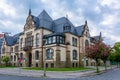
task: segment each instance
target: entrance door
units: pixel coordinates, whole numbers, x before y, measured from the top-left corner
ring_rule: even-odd
[[[29,53],[29,60],[28,65],[29,63],[28,67],[32,67],[32,53]]]

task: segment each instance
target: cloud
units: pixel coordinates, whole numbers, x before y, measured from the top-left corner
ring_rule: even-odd
[[[18,29],[19,31],[23,31],[23,29],[22,29],[23,27],[22,27],[23,25],[17,23],[13,23],[12,21],[9,21],[9,20],[4,20],[4,21],[0,20],[0,24],[2,27],[1,27],[1,30],[2,32],[10,32],[12,34],[15,34],[20,32],[18,32]],[[12,32],[12,33],[11,32]]]
[[[6,0],[1,0],[0,3],[0,13],[6,14],[4,15],[7,16],[11,16],[11,18],[16,18],[17,16],[15,7],[14,7],[9,4],[8,4]],[[1,14],[0,16],[2,16]]]
[[[120,0],[81,0],[83,1],[79,0],[51,0],[53,1],[47,0],[11,0],[13,1],[5,0],[0,0],[0,23],[1,27],[0,28],[1,32],[6,31],[11,32],[15,34],[16,33],[23,31],[23,27],[25,23],[26,17],[27,19],[29,6],[31,3],[32,13],[32,14],[36,16],[44,9],[45,9],[52,18],[55,19],[68,15],[68,19],[76,26],[84,24],[85,20],[89,21],[88,22],[88,26],[90,30],[91,36],[99,35],[99,32],[103,32],[102,33],[105,38],[105,41],[109,43],[113,43],[117,41],[120,41],[119,37],[120,31],[119,33],[120,29],[119,26],[120,22],[119,18],[120,14]],[[14,29],[19,28],[16,30]]]
[[[120,9],[120,5],[118,4],[120,4],[120,0],[99,0],[102,6],[107,6],[112,9]]]

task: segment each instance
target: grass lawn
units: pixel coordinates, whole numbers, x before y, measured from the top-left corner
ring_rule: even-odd
[[[48,68],[45,70],[50,71],[79,71],[88,70],[92,70],[92,68],[85,68],[81,67],[79,68]],[[43,70],[43,68],[24,68],[22,69],[29,70]]]

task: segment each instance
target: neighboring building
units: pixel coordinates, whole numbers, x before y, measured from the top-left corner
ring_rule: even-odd
[[[0,34],[0,65],[1,63],[1,50],[2,42],[3,34]]]
[[[31,14],[31,10],[29,10],[29,14],[26,20],[26,24],[25,24],[23,32],[15,35],[14,36],[10,36],[6,34],[4,34],[4,36],[1,49],[2,51],[1,57],[2,56],[3,58],[6,54],[7,55],[11,58],[11,64],[15,66],[17,66],[19,61],[21,62],[20,66],[31,67],[43,67],[44,59],[45,57],[46,63],[46,67],[73,67],[86,66],[91,65],[91,60],[85,57],[85,46],[91,45],[93,40],[91,39],[88,26],[86,20],[85,23],[83,25],[76,27],[70,22],[68,18],[64,17],[59,18],[55,20],[53,20],[44,9],[37,17]]]

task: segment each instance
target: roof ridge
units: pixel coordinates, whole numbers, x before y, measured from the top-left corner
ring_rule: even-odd
[[[53,20],[45,10],[43,10],[37,17],[40,19],[46,19],[52,21],[53,21]]]

